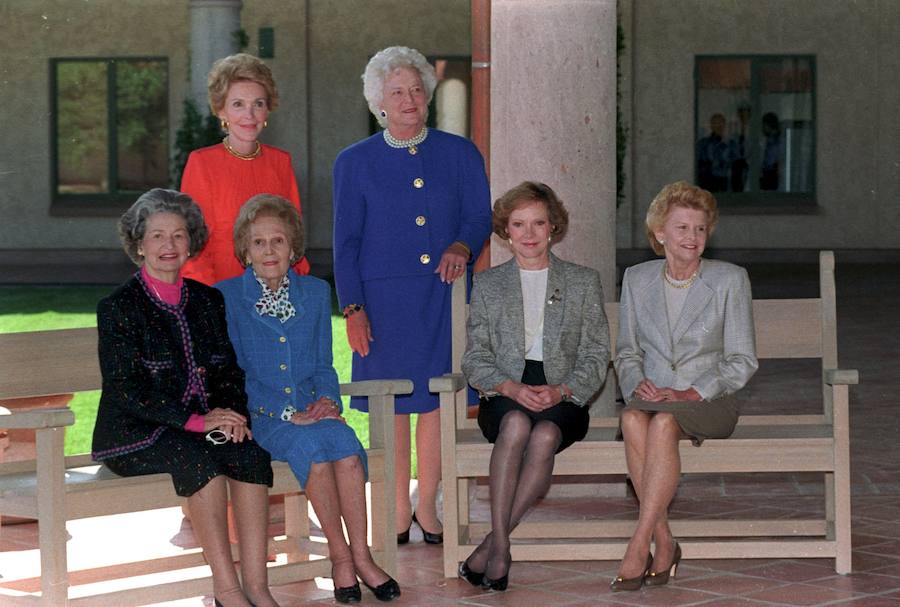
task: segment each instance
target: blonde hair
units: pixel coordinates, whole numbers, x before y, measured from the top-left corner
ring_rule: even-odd
[[[263,87],[266,93],[267,106],[270,111],[276,109],[278,102],[278,92],[270,68],[257,57],[244,53],[239,53],[217,60],[212,67],[207,78],[209,104],[213,114],[217,115],[224,108],[229,88],[236,82],[243,81],[254,82]]]
[[[718,218],[718,212],[716,200],[712,194],[706,190],[683,181],[679,181],[664,186],[651,203],[647,211],[645,223],[646,233],[650,246],[657,255],[664,255],[664,247],[656,238],[656,232],[662,228],[672,209],[678,207],[702,211],[706,214],[707,222],[707,235],[711,236],[715,228]]]

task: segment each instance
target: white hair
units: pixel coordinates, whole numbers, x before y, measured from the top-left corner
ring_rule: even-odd
[[[426,92],[429,105],[437,84],[437,77],[434,68],[419,51],[403,46],[392,46],[384,49],[375,54],[368,63],[362,76],[364,87],[363,93],[371,112],[384,129],[387,125],[387,120],[380,114],[383,97],[383,88],[386,77],[398,68],[407,68],[416,70],[419,74]]]

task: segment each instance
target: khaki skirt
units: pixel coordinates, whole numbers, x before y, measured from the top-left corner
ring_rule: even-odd
[[[728,438],[734,431],[738,418],[737,398],[732,394],[710,401],[700,401],[650,402],[637,398],[630,401],[626,404],[625,409],[635,409],[650,412],[667,412],[672,413],[684,434],[688,436],[695,446],[700,446],[705,439],[721,439]]]

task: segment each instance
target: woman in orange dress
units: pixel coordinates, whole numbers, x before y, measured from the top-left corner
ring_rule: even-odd
[[[263,193],[275,194],[288,199],[300,209],[299,191],[289,153],[278,148],[260,143],[257,137],[267,125],[268,114],[277,107],[278,94],[271,71],[259,58],[240,52],[216,61],[208,75],[208,93],[210,106],[226,133],[222,143],[196,150],[190,154],[181,182],[181,190],[191,196],[200,206],[210,233],[209,242],[200,254],[190,259],[184,266],[183,275],[209,285],[242,274],[244,269],[233,254],[233,227],[241,205],[252,196]],[[298,274],[309,274],[309,263],[304,256],[293,267]]]

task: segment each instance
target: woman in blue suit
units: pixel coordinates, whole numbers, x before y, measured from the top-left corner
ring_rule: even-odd
[[[395,438],[396,472],[396,520],[399,544],[408,542],[411,522],[419,523],[426,543],[442,543],[442,528],[436,512],[436,496],[441,474],[439,401],[437,394],[428,392],[429,379],[451,371],[450,283],[467,275],[491,229],[490,193],[483,158],[472,142],[455,135],[427,127],[428,107],[437,84],[435,70],[418,51],[405,47],[389,47],[375,54],[365,68],[363,89],[369,108],[384,130],[344,149],[334,163],[334,270],[337,293],[346,318],[348,342],[353,352],[353,380],[400,378],[413,380],[414,392],[396,399]],[[410,414],[418,414],[416,425],[418,502],[414,513],[410,501]],[[353,398],[350,405],[365,411],[366,400]]]
[[[400,594],[399,584],[376,565],[368,548],[365,486],[367,461],[365,452],[354,432],[341,417],[338,379],[332,364],[332,351],[329,285],[318,278],[297,275],[290,267],[304,254],[303,230],[299,213],[289,200],[267,193],[252,198],[242,206],[234,228],[235,254],[247,270],[239,276],[216,285],[225,296],[228,331],[236,351],[238,363],[246,372],[246,392],[256,440],[276,460],[287,461],[312,503],[328,541],[330,557],[333,563],[334,593],[338,603],[359,602],[361,595],[357,575],[380,600],[390,600]],[[343,536],[342,517],[348,531],[349,546]]]
[[[750,283],[745,269],[725,262],[700,258],[718,217],[715,198],[707,191],[682,181],[665,186],[649,206],[646,219],[646,233],[654,252],[666,258],[643,263],[628,269],[623,277],[615,368],[627,406],[620,415],[629,474],[640,502],[639,520],[618,572],[611,585],[613,591],[635,591],[646,585],[663,586],[676,572],[682,553],[668,526],[667,509],[677,490],[680,473],[679,439],[688,437],[697,446],[706,438],[728,438],[736,426],[738,415],[734,393],[744,386],[757,369]],[[652,539],[656,554],[649,554]]]

